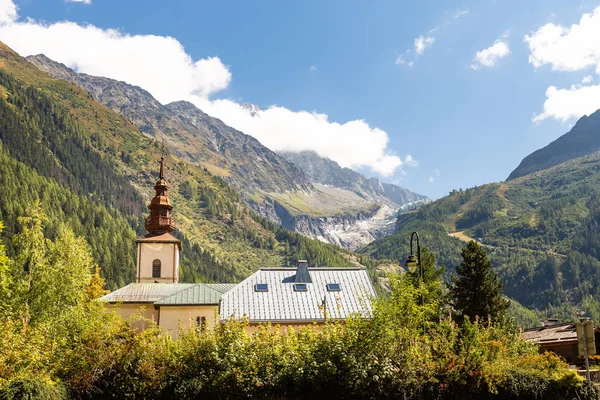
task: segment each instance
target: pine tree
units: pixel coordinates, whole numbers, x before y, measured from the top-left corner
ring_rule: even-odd
[[[454,309],[459,314],[457,319],[461,320],[466,316],[473,320],[477,317],[482,318],[490,318],[494,321],[503,321],[510,302],[502,296],[502,283],[498,278],[497,274],[493,271],[491,263],[484,249],[474,241],[470,241],[461,253],[463,260],[456,270],[457,275],[453,275],[449,293],[450,302]]]

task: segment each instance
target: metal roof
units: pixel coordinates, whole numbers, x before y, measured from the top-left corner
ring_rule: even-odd
[[[144,236],[140,237],[136,240],[136,243],[172,243],[177,244],[180,250],[182,249],[181,245],[181,241],[170,233],[168,231],[163,233],[150,233]]]
[[[312,283],[306,283],[308,291],[294,291],[296,269],[284,268],[277,269],[261,269],[222,296],[220,314],[220,319],[247,317],[253,322],[287,322],[292,323],[320,321],[324,320],[323,300],[325,299],[328,319],[345,319],[354,313],[365,317],[371,317],[371,299],[376,295],[366,270],[358,268],[308,268]],[[256,292],[253,287],[257,284],[269,284],[268,292]],[[325,286],[330,283],[340,283],[340,291],[329,292]]]
[[[543,344],[570,342],[577,342],[577,338],[576,325],[571,322],[566,323],[561,323],[539,327],[526,329],[521,334],[521,338],[532,343]],[[595,332],[600,332],[600,328],[596,327],[594,329]]]
[[[162,306],[175,305],[218,305],[222,295],[236,285],[234,284],[205,284],[199,283],[155,302],[154,304]]]
[[[218,291],[222,293],[224,293],[234,288],[237,284],[235,283],[207,283],[203,284]]]
[[[113,303],[119,302],[126,303],[152,303],[165,297],[170,296],[182,290],[187,289],[195,285],[196,284],[168,283],[132,283],[124,287],[108,294],[100,298],[99,300]]]

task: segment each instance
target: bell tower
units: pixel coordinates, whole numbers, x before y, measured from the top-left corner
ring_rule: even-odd
[[[168,187],[164,178],[165,162],[161,156],[159,178],[154,187],[155,195],[152,199],[149,206],[150,214],[145,220],[145,226],[148,234],[137,240],[137,270],[136,279],[137,283],[178,283],[179,277],[179,252],[181,248],[181,241],[170,233],[177,227],[171,215],[173,207],[167,193]]]

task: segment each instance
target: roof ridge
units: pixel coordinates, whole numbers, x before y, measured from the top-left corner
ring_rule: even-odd
[[[208,283],[198,282],[196,283],[190,284],[191,286],[184,288],[168,296],[166,296],[154,302],[154,304],[158,304],[160,305],[167,302],[167,300],[175,296],[182,294],[187,291],[202,286],[205,290],[209,290],[218,297],[222,297],[226,292],[222,292],[213,287],[208,285],[213,285],[216,283]]]
[[[308,267],[309,271],[344,271],[367,270],[366,268],[358,267]],[[288,271],[293,272],[297,271],[297,267],[263,267],[258,270],[261,271]]]

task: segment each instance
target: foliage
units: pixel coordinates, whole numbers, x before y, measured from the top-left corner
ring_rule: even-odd
[[[143,218],[155,178],[147,171],[157,172],[157,160],[161,151],[159,144],[146,137],[129,121],[98,103],[82,90],[64,81],[53,79],[0,44],[0,128],[0,182],[4,195],[0,197],[0,216],[6,224],[4,234],[8,255],[13,256],[17,250],[12,238],[23,229],[18,218],[26,214],[25,205],[38,201],[48,219],[44,233],[54,240],[61,225],[66,224],[78,235],[86,237],[90,245],[95,263],[101,266],[101,274],[112,291],[134,279],[135,237],[144,233]],[[167,153],[167,180],[170,184],[178,227],[176,234],[183,242],[181,277],[184,282],[206,281],[234,282],[245,278],[258,267],[275,267],[295,264],[297,258],[308,258],[313,265],[349,267],[357,260],[350,252],[287,231],[258,217],[241,202],[239,194],[223,179],[212,175],[205,169],[182,161]]]
[[[600,154],[593,154],[563,163],[550,169],[506,182],[489,184],[464,190],[453,191],[448,196],[423,206],[417,210],[399,215],[396,234],[380,239],[361,249],[360,253],[382,259],[404,259],[408,253],[408,237],[415,229],[442,265],[447,266],[445,281],[460,263],[460,251],[465,241],[474,239],[484,247],[504,285],[505,294],[544,317],[554,317],[569,321],[584,313],[595,319],[600,318],[600,252],[600,190]]]
[[[450,303],[461,319],[467,317],[473,320],[477,318],[488,318],[497,322],[504,322],[509,303],[502,295],[502,283],[493,269],[486,253],[481,246],[472,240],[466,246],[461,253],[463,261],[456,269],[457,274],[452,277],[448,295]]]
[[[445,266],[437,267],[435,257],[426,247],[422,247],[421,252],[422,278],[418,266],[414,273],[407,273],[406,276],[414,287],[419,287],[424,286],[423,290],[424,290],[426,294],[423,299],[424,303],[429,304],[442,297],[443,287],[442,277],[445,270]]]
[[[21,400],[25,399],[38,400],[58,400],[67,399],[66,391],[62,385],[62,384],[54,382],[47,377],[36,377],[12,380],[6,387],[0,390],[0,400]]]
[[[11,312],[0,314],[0,398],[107,398],[190,399],[203,398],[224,399],[247,398],[333,398],[360,399],[413,398],[417,395],[425,399],[509,399],[567,398],[594,399],[598,390],[584,386],[582,379],[556,356],[536,354],[536,349],[520,339],[517,332],[502,325],[467,321],[459,327],[450,319],[439,319],[438,301],[428,290],[437,290],[433,285],[413,285],[413,278],[405,274],[391,277],[392,290],[388,299],[374,300],[372,318],[327,323],[320,329],[314,326],[289,330],[264,324],[253,336],[246,333],[246,321],[229,321],[208,330],[184,324],[178,341],[152,324],[141,334],[122,319],[88,296],[93,267],[90,251],[77,238],[66,232],[59,237],[80,249],[67,257],[76,270],[88,270],[83,277],[86,284],[74,285],[69,297],[78,301],[64,302],[64,294],[52,288],[62,283],[39,280],[51,289],[47,294],[40,290],[28,292],[28,296],[14,296],[9,299]],[[45,217],[35,206],[25,220],[27,227],[18,240],[17,255],[9,263],[14,270],[16,285],[38,279],[34,269],[51,268],[53,264],[43,262],[61,242],[42,235]],[[53,316],[43,311],[28,322],[26,304],[44,304],[51,309],[57,301],[64,305]],[[19,270],[27,259],[37,261],[25,272]],[[418,299],[423,295],[433,300],[421,308]]]

